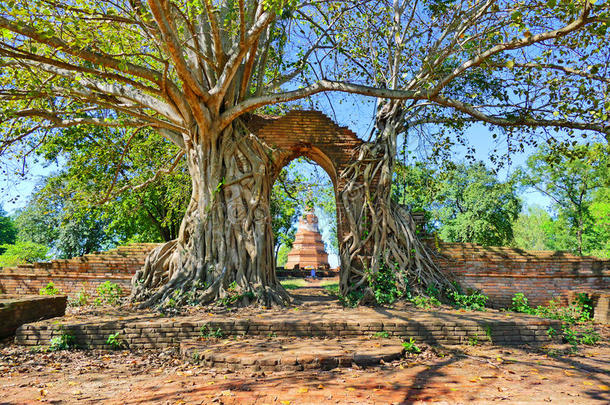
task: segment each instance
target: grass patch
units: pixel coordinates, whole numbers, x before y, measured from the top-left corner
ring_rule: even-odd
[[[302,278],[289,278],[280,280],[281,285],[288,290],[294,290],[300,288],[307,287],[311,287],[312,283]],[[316,286],[320,286],[325,287],[334,285],[338,287],[338,283],[334,280],[319,280],[316,284]]]

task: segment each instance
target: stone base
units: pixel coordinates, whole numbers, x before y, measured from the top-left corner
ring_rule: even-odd
[[[0,339],[13,335],[18,327],[24,324],[50,318],[64,316],[67,303],[67,296],[63,295],[59,296],[51,296],[29,295],[25,296],[11,295],[0,295]]]
[[[404,350],[400,339],[298,339],[273,338],[265,339],[244,339],[228,341],[201,338],[197,340],[183,341],[180,346],[181,355],[192,362],[204,364],[211,367],[238,370],[248,369],[270,371],[277,371],[315,369],[329,370],[338,367],[351,367],[355,364],[361,367],[378,365],[381,361],[388,362],[401,358]]]

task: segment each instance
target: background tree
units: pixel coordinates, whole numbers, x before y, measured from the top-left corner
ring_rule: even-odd
[[[517,217],[521,209],[521,202],[517,196],[514,181],[500,182],[495,174],[486,168],[484,164],[480,163],[451,165],[445,169],[427,167],[423,165],[407,166],[397,165],[397,174],[395,182],[394,197],[397,201],[413,210],[423,210],[428,213],[427,229],[436,230],[442,239],[449,242],[473,243],[487,245],[504,246],[513,240],[513,222]]]
[[[353,164],[341,174],[347,187],[338,195],[347,210],[348,234],[341,242],[342,269],[340,287],[343,294],[363,289],[365,298],[375,297],[367,283],[392,262],[391,274],[401,289],[450,285],[411,230],[408,214],[391,202],[391,184],[398,134],[423,111],[422,121],[482,121],[501,128],[563,128],[589,130],[608,135],[604,97],[608,61],[602,51],[607,43],[608,2],[527,2],[464,1],[380,2],[195,1],[169,0],[82,1],[75,4],[36,0],[0,4],[0,87],[3,155],[9,149],[15,159],[24,159],[56,129],[81,125],[111,127],[152,128],[179,149],[173,159],[161,170],[170,171],[184,157],[191,181],[191,196],[177,239],[153,251],[134,279],[133,299],[147,306],[162,303],[179,291],[206,286],[195,294],[202,303],[226,296],[231,284],[248,304],[248,295],[265,304],[285,304],[290,298],[275,278],[270,202],[273,155],[248,127],[248,114],[266,105],[292,101],[330,90],[379,97],[374,140],[356,151]],[[493,90],[514,88],[514,95]],[[547,80],[537,77],[543,71]]]
[[[599,234],[604,232],[599,227],[594,220],[591,209],[595,197],[603,199],[606,194],[604,190],[610,186],[610,161],[608,157],[609,147],[603,144],[596,144],[591,146],[581,145],[576,145],[566,150],[557,151],[547,146],[541,146],[536,154],[532,155],[527,162],[528,169],[522,176],[522,181],[524,185],[535,189],[547,196],[553,201],[557,216],[555,224],[560,226],[566,232],[554,232],[552,239],[549,243],[550,247],[557,250],[569,250],[581,255],[591,250],[600,249],[603,243],[599,238]],[[595,208],[603,212],[603,202],[599,200]]]
[[[0,205],[0,245],[12,244],[16,241],[17,235],[17,229],[12,219],[6,213]],[[4,253],[4,248],[0,247],[0,254]]]
[[[527,250],[546,250],[550,249],[550,237],[554,228],[552,218],[545,210],[538,206],[534,205],[527,208],[527,212],[521,212],[513,225],[513,233],[514,237],[512,245],[519,248]]]

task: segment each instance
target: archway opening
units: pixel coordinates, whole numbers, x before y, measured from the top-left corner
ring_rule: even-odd
[[[291,156],[286,156],[281,163],[281,169],[274,175],[271,199],[271,210],[278,278],[293,277],[302,278],[313,275],[312,270],[316,271],[316,276],[338,275],[339,257],[337,233],[336,189],[336,172],[331,161],[319,149],[311,147],[294,152]]]

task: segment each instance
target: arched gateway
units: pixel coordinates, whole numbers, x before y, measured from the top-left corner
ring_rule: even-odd
[[[270,158],[272,162],[272,184],[278,176],[282,168],[294,159],[304,156],[315,162],[324,169],[331,179],[335,191],[337,222],[337,236],[339,241],[343,240],[347,229],[345,207],[338,197],[346,185],[345,179],[341,177],[341,173],[353,162],[358,149],[364,142],[352,131],[348,128],[339,126],[323,113],[316,111],[292,111],[281,117],[270,117],[252,116],[247,124],[250,131],[269,146],[271,151]]]
[[[193,295],[199,303],[228,297],[246,306],[253,298],[266,305],[288,303],[291,298],[279,282],[275,273],[270,207],[271,188],[282,168],[295,158],[305,156],[320,165],[328,174],[334,186],[337,214],[337,233],[341,263],[339,287],[343,295],[352,294],[362,297],[361,302],[375,300],[374,292],[408,290],[410,285],[449,285],[413,231],[411,215],[391,200],[392,172],[395,146],[384,137],[373,143],[362,142],[350,129],[338,125],[322,113],[314,111],[292,111],[282,117],[264,117],[252,115],[226,128],[210,148],[192,148],[187,151],[187,161],[193,185],[193,193],[177,240],[166,243],[151,252],[142,270],[138,271],[132,281],[132,300],[140,302],[143,307],[165,302],[175,296],[184,301],[187,294]],[[210,168],[202,173],[201,166]]]

